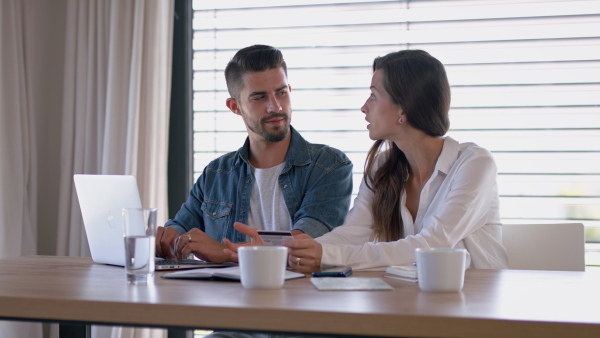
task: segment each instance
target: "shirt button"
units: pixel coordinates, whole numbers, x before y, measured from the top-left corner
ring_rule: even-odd
[[[284,184],[284,188],[287,188],[288,187],[287,183],[285,186]]]
[[[213,216],[216,216],[217,213],[215,212],[213,212]]]

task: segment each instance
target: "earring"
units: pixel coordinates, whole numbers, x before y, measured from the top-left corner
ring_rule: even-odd
[[[398,121],[399,124],[402,124],[402,119],[401,117]]]

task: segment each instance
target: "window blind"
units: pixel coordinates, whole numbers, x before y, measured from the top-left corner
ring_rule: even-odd
[[[216,157],[239,148],[247,135],[242,120],[226,108],[225,101],[228,96],[223,74],[225,65],[238,49],[254,44],[269,44],[281,49],[288,64],[293,106],[292,124],[310,142],[328,144],[344,151],[354,163],[354,191],[355,195],[362,177],[366,153],[372,144],[360,108],[368,96],[373,58],[389,52],[407,48],[426,50],[445,65],[452,88],[451,129],[448,135],[462,142],[472,141],[492,151],[499,170],[498,180],[503,221],[508,223],[577,221],[585,224],[589,250],[595,242],[600,242],[600,1],[491,0],[487,1],[320,1],[316,0],[280,1],[198,1],[194,1],[194,171],[197,178],[206,164]]]

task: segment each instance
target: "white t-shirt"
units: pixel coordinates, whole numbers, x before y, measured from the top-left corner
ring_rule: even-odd
[[[285,164],[285,162],[271,168],[262,169],[251,167],[254,180],[253,186],[251,194],[250,209],[248,217],[248,225],[259,229],[270,230],[279,230],[290,231],[292,228],[292,221],[280,187],[278,183],[278,179]]]
[[[353,206],[346,218],[345,223],[332,231],[316,239],[323,247],[322,265],[347,265],[357,269],[368,269],[381,270],[390,265],[410,264],[415,261],[414,250],[419,247],[446,248],[466,248],[471,255],[471,268],[491,269],[506,268],[507,264],[506,250],[501,243],[502,235],[502,227],[499,212],[499,200],[496,180],[497,169],[491,153],[473,143],[459,143],[449,137],[445,137],[444,145],[433,173],[421,192],[418,212],[414,221],[405,204],[406,195],[402,196],[401,205],[401,215],[404,225],[405,238],[392,242],[373,242],[372,237],[373,219],[371,209],[373,194],[366,186],[363,179]]]

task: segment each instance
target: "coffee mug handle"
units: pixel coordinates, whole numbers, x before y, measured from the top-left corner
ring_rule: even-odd
[[[468,269],[471,263],[471,256],[469,252],[467,251],[466,250],[466,254],[465,258],[466,262],[465,266],[465,270]]]

